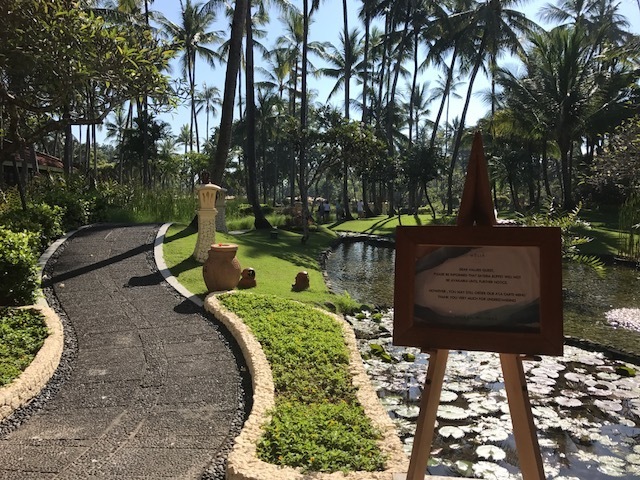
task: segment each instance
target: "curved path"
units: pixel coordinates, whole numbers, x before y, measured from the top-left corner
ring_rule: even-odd
[[[168,478],[177,479],[224,478],[224,459],[244,420],[246,373],[234,342],[223,327],[206,315],[203,310],[176,294],[157,271],[152,253],[158,225],[102,226],[82,230],[68,240],[46,269],[50,278],[48,292],[65,321],[65,336],[77,339],[75,353],[61,368],[71,371],[50,398],[36,400],[41,408],[15,413],[9,433],[0,438],[0,479],[75,479],[98,478],[117,479]]]

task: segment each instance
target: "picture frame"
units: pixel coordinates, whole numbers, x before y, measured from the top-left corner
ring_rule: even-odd
[[[562,283],[561,233],[558,227],[540,227],[499,226],[451,226],[397,227],[396,244],[393,344],[397,345],[419,347],[425,350],[440,349],[486,351],[535,355],[561,355],[563,350]]]

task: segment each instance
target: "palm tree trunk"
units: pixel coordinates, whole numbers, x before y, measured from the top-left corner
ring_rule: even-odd
[[[362,94],[362,123],[368,124],[369,119],[367,103],[369,72],[369,62],[368,62],[370,38],[370,21],[369,10],[366,4],[367,0],[363,0],[363,3],[365,11],[365,17],[364,21],[365,25],[364,54],[363,62],[364,68]]]
[[[254,93],[254,63],[253,48],[252,25],[251,0],[248,0],[246,19],[246,111],[247,137],[247,150],[246,154],[247,164],[247,193],[249,202],[251,203],[254,216],[254,225],[256,229],[268,229],[272,228],[270,223],[265,218],[260,205],[257,188],[256,144],[256,111]]]
[[[308,0],[303,0],[303,35],[301,88],[300,139],[299,168],[298,174],[300,195],[302,204],[302,217],[303,231],[302,242],[306,243],[309,237],[309,226],[308,221],[310,217],[309,213],[308,202],[307,179],[307,162],[306,155],[307,141],[306,137],[308,101],[307,94],[308,52],[308,43],[309,21],[310,14],[308,6]]]
[[[453,193],[452,191],[453,175],[464,131],[465,121],[468,110],[473,89],[474,82],[483,60],[484,47],[486,43],[486,33],[485,33],[477,53],[477,56],[469,82],[468,90],[460,120],[452,155],[450,167],[448,172],[447,193],[447,214],[451,215],[453,211]]]
[[[432,133],[429,146],[429,151],[433,150],[441,117],[445,106],[448,100],[453,79],[453,72],[458,53],[458,45],[456,41],[452,55],[450,65],[447,71],[447,77],[443,94],[439,109],[434,121]],[[448,117],[447,119],[447,125],[448,123]]]
[[[210,166],[212,183],[221,185],[231,141],[233,114],[237,76],[240,66],[243,28],[247,11],[247,0],[236,0],[232,23],[230,43],[225,80],[225,85],[222,108],[221,109],[221,118],[218,143],[213,162]]]

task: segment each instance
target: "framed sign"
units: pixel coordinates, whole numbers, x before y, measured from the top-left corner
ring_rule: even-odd
[[[561,248],[560,229],[547,227],[479,226],[434,226],[430,227],[398,227],[396,233],[396,251],[393,342],[397,345],[420,347],[426,349],[453,349],[491,351],[503,353],[562,355],[563,338]]]

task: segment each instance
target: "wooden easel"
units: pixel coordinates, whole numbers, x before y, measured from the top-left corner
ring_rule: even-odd
[[[523,355],[501,353],[500,358],[521,471],[524,480],[545,480],[544,471],[530,405],[522,361]],[[436,416],[439,404],[449,351],[442,348],[427,352],[430,354],[426,378],[420,404],[420,410],[408,472],[406,480],[424,480],[434,435]],[[484,155],[481,134],[477,132],[474,138],[457,222],[457,226],[492,226],[497,223],[493,206],[486,162]]]

